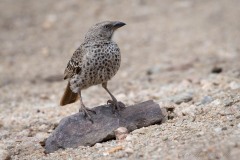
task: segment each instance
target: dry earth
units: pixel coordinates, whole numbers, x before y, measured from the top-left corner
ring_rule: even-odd
[[[101,1],[91,0],[87,1],[75,0],[43,0],[39,1],[17,0],[0,0],[0,7],[0,140],[0,159],[114,159],[238,159],[240,155],[240,39],[240,0],[158,0],[151,1],[143,0]],[[62,118],[77,112],[79,105],[78,103],[59,108],[59,100],[67,83],[61,79],[68,60],[74,51],[82,41],[85,33],[90,26],[102,20],[119,20],[128,23],[115,34],[114,39],[120,46],[122,53],[122,64],[119,71],[109,84],[110,89],[118,99],[128,104],[132,104],[150,99],[153,99],[168,110],[169,119],[166,123],[136,130],[129,134],[125,140],[121,141],[114,140],[98,144],[92,147],[81,147],[74,149],[60,150],[51,154],[45,155],[44,150],[40,144],[52,131]],[[100,86],[94,86],[83,92],[83,97],[86,105],[91,107],[106,103],[109,96]]]

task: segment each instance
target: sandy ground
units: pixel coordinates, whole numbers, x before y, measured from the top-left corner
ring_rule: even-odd
[[[131,1],[125,0],[119,1],[103,0],[105,1],[57,0],[28,1],[24,0],[0,0],[0,130],[0,159],[120,159],[237,159],[240,155],[240,39],[240,0],[167,0],[156,1],[137,0]],[[161,125],[156,125],[136,130],[129,134],[126,140],[120,141],[113,140],[90,147],[81,147],[74,149],[60,150],[51,154],[45,155],[44,150],[40,144],[52,131],[61,119],[78,111],[79,103],[66,106],[59,108],[59,101],[67,82],[61,79],[67,63],[73,52],[81,43],[88,28],[92,25],[103,20],[119,20],[128,24],[118,30],[113,39],[118,43],[122,53],[122,64],[119,71],[109,84],[109,88],[118,99],[129,105],[151,99],[157,102],[169,112],[168,121]],[[86,106],[91,107],[106,103],[109,98],[108,94],[99,86],[94,86],[82,92]]]

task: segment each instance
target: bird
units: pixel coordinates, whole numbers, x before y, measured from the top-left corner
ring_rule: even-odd
[[[121,57],[120,50],[116,42],[113,41],[112,38],[115,31],[122,26],[127,25],[123,22],[117,21],[104,21],[96,24],[91,27],[90,28],[85,35],[84,41],[76,50],[67,64],[67,66],[64,72],[64,80],[68,80],[66,88],[60,102],[60,106],[62,106],[76,102],[79,98],[80,102],[80,107],[79,112],[83,112],[85,117],[92,121],[92,117],[89,112],[96,114],[94,110],[88,108],[84,105],[81,94],[81,91],[88,88],[92,86],[101,84],[110,96],[111,100],[106,101],[112,108],[114,113],[119,110],[126,105],[122,103],[117,101],[113,94],[108,90],[107,84],[110,79],[116,74],[120,67],[121,61]]]

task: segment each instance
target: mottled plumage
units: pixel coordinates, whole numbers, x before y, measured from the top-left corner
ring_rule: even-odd
[[[68,63],[64,73],[64,79],[68,79],[68,84],[63,97],[60,104],[65,105],[76,101],[78,96],[80,97],[81,110],[91,119],[91,118],[87,111],[88,109],[84,105],[81,98],[81,90],[82,90],[94,85],[101,84],[106,90],[110,95],[112,100],[107,101],[116,109],[118,109],[118,103],[115,97],[111,94],[107,88],[107,82],[115,75],[118,70],[120,66],[121,59],[120,50],[117,44],[111,40],[113,34],[116,29],[125,25],[125,23],[112,21],[105,21],[92,26],[86,34],[84,42],[80,46],[74,53],[72,57]]]

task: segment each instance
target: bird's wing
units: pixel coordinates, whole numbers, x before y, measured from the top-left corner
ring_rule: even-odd
[[[83,57],[83,50],[81,45],[75,52],[74,52],[72,57],[68,63],[64,73],[64,79],[66,79],[70,78],[76,74],[80,73],[81,71],[81,65]]]

